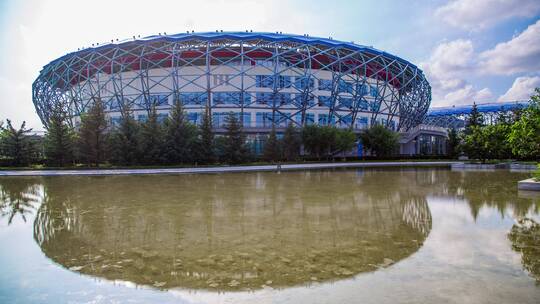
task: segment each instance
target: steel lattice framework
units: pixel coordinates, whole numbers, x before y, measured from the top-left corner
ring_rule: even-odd
[[[299,125],[314,123],[334,124],[359,130],[358,118],[369,119],[370,124],[381,123],[399,130],[406,131],[422,122],[431,102],[431,88],[422,71],[408,61],[370,47],[328,39],[297,35],[244,32],[187,33],[173,35],[157,35],[89,48],[68,54],[51,62],[44,67],[33,84],[33,103],[43,123],[47,127],[50,111],[59,106],[73,118],[72,123],[97,99],[104,101],[111,116],[126,106],[137,111],[148,111],[154,106],[163,111],[176,101],[182,101],[186,111],[231,111],[250,115],[256,111],[266,111],[273,124],[293,123]],[[315,121],[313,112],[320,119]]]
[[[461,105],[463,106],[439,107],[429,109],[428,113],[424,120],[423,124],[431,125],[451,129],[461,129],[465,127],[465,123],[472,111],[474,105]],[[510,101],[508,102],[500,102],[492,103],[476,104],[478,112],[482,115],[485,123],[492,124],[496,122],[500,115],[509,115],[516,111],[524,109],[529,105],[529,101]]]

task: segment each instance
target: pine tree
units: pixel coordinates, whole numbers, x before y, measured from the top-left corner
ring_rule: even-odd
[[[470,134],[473,127],[481,127],[484,123],[483,117],[481,113],[478,110],[476,103],[474,103],[466,123],[465,130],[465,134]]]
[[[27,165],[37,157],[38,153],[37,147],[29,134],[33,129],[26,129],[26,124],[24,121],[19,129],[15,129],[12,125],[11,121],[7,118],[6,122],[6,126],[1,125],[0,144],[0,153],[9,159],[12,165],[17,166]]]
[[[301,142],[300,134],[291,122],[287,127],[284,132],[282,141],[283,151],[283,155],[286,161],[291,161],[296,159],[299,155],[299,153]]]
[[[138,123],[134,120],[133,114],[129,106],[125,105],[121,110],[121,119],[119,125],[115,128],[110,137],[111,141],[110,145],[112,150],[112,162],[123,165],[134,165],[138,163],[139,133],[140,128]]]
[[[171,162],[176,164],[190,162],[195,160],[196,145],[197,139],[197,128],[187,120],[181,102],[176,102],[170,112],[170,117],[167,119],[165,129],[165,157],[167,162]]]
[[[248,150],[245,143],[245,137],[242,131],[241,125],[235,113],[231,112],[226,118],[226,124],[225,126],[226,132],[224,144],[224,157],[227,162],[231,164],[236,164],[247,161],[248,155]]]
[[[199,156],[200,160],[206,163],[212,163],[216,161],[215,145],[214,138],[214,134],[212,128],[212,121],[211,116],[207,108],[202,118],[200,129],[200,146],[198,150],[199,152]]]
[[[264,159],[271,162],[275,162],[281,159],[281,144],[280,140],[278,140],[275,129],[273,126],[271,131],[267,137],[264,148]]]
[[[139,158],[143,164],[152,165],[158,164],[163,162],[163,152],[164,140],[163,127],[159,121],[155,106],[153,106],[148,113],[148,118],[141,126],[139,142],[140,150],[140,156]]]
[[[75,134],[72,128],[68,125],[66,113],[59,107],[53,110],[50,117],[46,135],[45,134],[44,148],[45,156],[47,163],[57,166],[63,166],[73,162],[74,158]]]
[[[81,157],[84,162],[98,166],[101,162],[105,160],[108,146],[107,145],[107,136],[106,131],[108,126],[104,111],[104,105],[100,98],[95,98],[88,112],[81,115],[81,126],[79,130],[79,138],[78,149]]]

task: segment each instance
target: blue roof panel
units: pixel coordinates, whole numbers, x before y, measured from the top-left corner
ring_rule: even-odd
[[[503,102],[493,103],[477,104],[477,108],[479,112],[483,113],[503,111],[510,111],[527,107],[529,103],[528,101],[514,101],[510,102]],[[457,115],[461,115],[470,114],[472,110],[473,105],[460,105],[462,106],[438,107],[430,108],[428,111],[427,116],[438,116]]]

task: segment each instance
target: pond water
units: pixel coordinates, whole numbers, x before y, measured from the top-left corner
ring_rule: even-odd
[[[344,170],[187,175],[151,175],[145,176],[0,178],[0,303],[145,303],[149,302],[170,303],[489,303],[495,302],[540,303],[540,194],[517,191],[516,182],[528,174],[503,171],[453,171],[441,169]]]

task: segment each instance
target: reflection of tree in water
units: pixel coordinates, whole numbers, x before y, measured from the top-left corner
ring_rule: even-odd
[[[40,189],[37,179],[31,178],[0,178],[0,216],[3,218],[7,218],[8,224],[11,224],[16,215],[19,215],[26,223],[27,215],[32,214],[36,207],[37,202],[39,201]]]
[[[513,225],[508,237],[512,243],[512,249],[517,252],[521,253],[521,260],[523,267],[530,275],[536,279],[536,282],[540,284],[540,224],[529,218],[523,218]]]
[[[34,236],[45,254],[67,268],[94,276],[123,280],[165,288],[176,286],[225,290],[255,289],[267,285],[282,287],[314,281],[329,281],[388,266],[418,250],[431,229],[431,217],[426,199],[410,190],[410,180],[405,176],[390,174],[384,179],[396,187],[388,188],[385,184],[373,185],[369,177],[361,182],[353,172],[303,172],[174,176],[145,176],[94,178],[48,179],[45,184],[46,198],[35,221]]]
[[[519,217],[525,216],[530,211],[537,213],[540,211],[540,200],[531,199],[518,197],[517,181],[525,178],[528,174],[512,173],[505,170],[498,170],[494,171],[446,171],[449,173],[440,175],[440,185],[444,187],[443,193],[461,198],[466,199],[469,205],[473,219],[477,218],[481,208],[485,206],[497,209],[503,217],[509,208],[513,209],[514,216]]]

